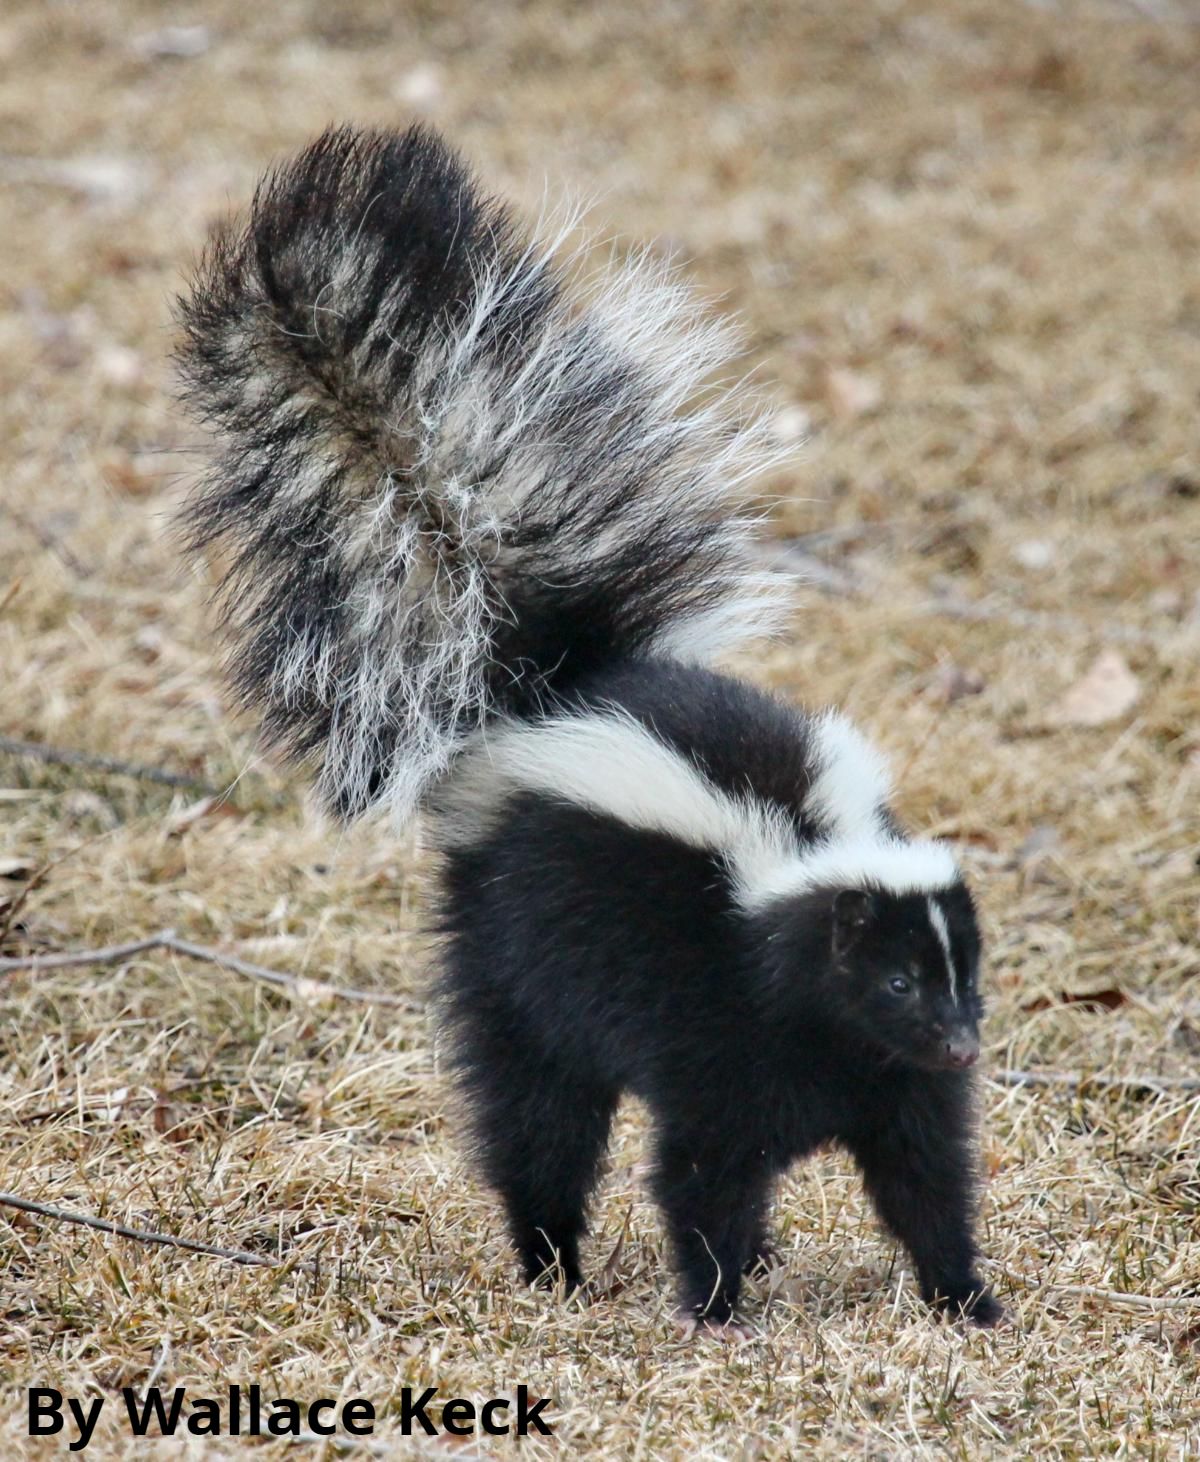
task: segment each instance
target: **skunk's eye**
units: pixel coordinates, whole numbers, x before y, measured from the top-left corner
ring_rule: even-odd
[[[911,986],[910,980],[901,975],[895,975],[889,981],[889,988],[895,995],[904,995],[910,992]]]

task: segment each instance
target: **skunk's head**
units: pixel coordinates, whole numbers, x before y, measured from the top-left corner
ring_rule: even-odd
[[[832,911],[831,990],[843,1018],[857,1036],[895,1059],[927,1069],[964,1069],[974,1064],[979,1054],[979,1023],[982,1013],[977,981],[981,944],[973,900],[962,882],[926,893],[844,889],[834,894]]]

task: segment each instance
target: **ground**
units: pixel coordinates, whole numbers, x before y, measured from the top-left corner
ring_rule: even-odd
[[[65,1439],[26,1439],[26,1386],[108,1399],[89,1457],[133,1455],[116,1388],[156,1380],[207,1395],[257,1380],[273,1394],[372,1398],[379,1455],[432,1454],[434,1441],[398,1439],[398,1391],[408,1384],[482,1399],[525,1385],[553,1401],[554,1438],[522,1443],[527,1457],[1175,1457],[1200,1453],[1200,1106],[1185,1086],[1200,1050],[1197,937],[1200,301],[1200,16],[1191,0],[694,3],[279,3],[8,0],[0,17],[0,734],[235,785],[226,801],[132,776],[0,753],[0,953],[43,954],[130,941],[160,930],[317,983],[284,989],[162,948],[109,964],[0,975],[0,1189],[67,1209],[289,1261],[258,1269],[0,1210],[0,1446],[7,1457],[58,1455]],[[660,1226],[645,1194],[643,1119],[624,1115],[589,1254],[606,1294],[588,1307],[532,1295],[517,1282],[492,1197],[475,1182],[437,1056],[420,922],[429,870],[415,840],[321,825],[299,779],[270,765],[224,699],[203,574],[182,568],[168,520],[202,445],[172,396],[170,303],[211,221],[247,195],[261,167],[335,118],[394,124],[418,114],[447,129],[499,190],[532,211],[566,190],[588,197],[598,232],[675,249],[715,309],[740,315],[763,400],[797,457],[764,487],[768,552],[810,572],[790,633],[739,669],[801,701],[845,705],[893,756],[910,825],[957,840],[984,910],[988,940],[982,1241],[1012,1324],[991,1334],[938,1326],[920,1309],[905,1262],[871,1219],[848,1163],[831,1153],[794,1175],[777,1206],[781,1265],[750,1302],[751,1340],[675,1339]],[[392,1005],[329,997],[324,984],[385,993]],[[509,1455],[516,1443],[482,1438],[461,1455]]]

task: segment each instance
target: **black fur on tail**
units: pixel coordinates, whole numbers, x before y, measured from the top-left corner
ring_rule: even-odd
[[[726,330],[701,316],[672,268],[645,254],[625,259],[574,292],[566,289],[557,240],[529,242],[500,205],[482,196],[462,162],[433,132],[419,127],[400,133],[335,129],[264,178],[247,215],[218,229],[178,310],[183,327],[179,358],[187,401],[218,438],[213,466],[184,509],[191,548],[222,547],[227,567],[220,601],[230,642],[230,676],[242,702],[260,713],[267,740],[315,768],[326,803],[346,817],[381,803],[404,816],[443,774],[463,742],[490,716],[536,709],[547,692],[613,659],[652,650],[700,660],[767,626],[781,607],[778,586],[754,570],[733,499],[742,480],[761,469],[771,450],[735,394],[697,403],[698,387],[730,350]]]

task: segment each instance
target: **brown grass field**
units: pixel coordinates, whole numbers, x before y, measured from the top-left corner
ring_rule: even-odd
[[[1198,881],[1200,758],[1200,10],[1193,0],[835,0],[464,3],[460,0],[194,0],[5,0],[0,28],[0,734],[234,786],[224,801],[131,775],[0,751],[0,954],[12,958],[131,942],[159,930],[303,979],[285,988],[163,948],[97,966],[0,973],[0,1189],[78,1213],[278,1258],[251,1268],[0,1207],[0,1457],[65,1456],[65,1438],[26,1438],[27,1386],[107,1399],[88,1457],[233,1453],[247,1440],[136,1443],[120,1418],[119,1388],[155,1382],[209,1395],[257,1380],[272,1397],[370,1397],[380,1420],[362,1455],[447,1456],[446,1443],[398,1434],[402,1386],[485,1399],[526,1385],[552,1400],[553,1438],[467,1440],[448,1455],[617,1458],[1200,1457],[1200,1175]],[[562,191],[593,199],[593,225],[624,240],[663,240],[682,253],[700,290],[745,322],[750,362],[798,459],[775,479],[767,550],[813,572],[788,636],[740,669],[800,701],[845,705],[892,754],[909,823],[958,842],[989,931],[982,1238],[1012,1324],[992,1334],[938,1326],[919,1307],[905,1262],[869,1215],[849,1163],[830,1153],[793,1174],[777,1206],[783,1265],[751,1297],[752,1340],[676,1339],[661,1230],[645,1194],[642,1114],[624,1115],[599,1203],[590,1260],[608,1293],[588,1307],[531,1294],[517,1282],[494,1204],[465,1161],[425,999],[430,952],[419,936],[426,873],[416,840],[321,825],[299,779],[270,766],[224,699],[203,578],[182,566],[168,524],[201,442],[173,400],[170,304],[211,221],[245,198],[262,166],[336,118],[397,125],[418,114],[447,129],[495,187],[531,211]],[[331,997],[328,985],[386,993],[393,1004]]]

